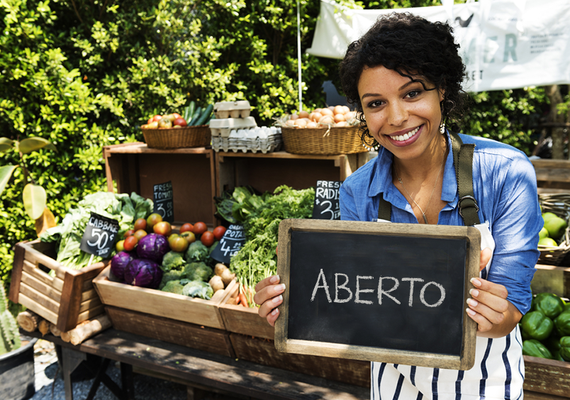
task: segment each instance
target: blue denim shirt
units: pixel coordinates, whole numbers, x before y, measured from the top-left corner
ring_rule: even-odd
[[[464,143],[475,143],[473,166],[473,180],[474,196],[479,206],[479,218],[482,223],[487,221],[496,245],[487,280],[504,285],[509,292],[508,299],[523,315],[529,310],[532,298],[530,287],[539,255],[538,246],[538,233],[543,225],[538,199],[535,170],[526,155],[513,147],[492,140],[465,135],[459,135]],[[418,223],[409,203],[392,183],[392,170],[393,154],[381,147],[377,157],[360,168],[347,178],[341,187],[340,192],[341,220],[375,221],[378,217],[379,196],[383,196],[392,205],[391,222]],[[459,214],[456,176],[453,161],[453,153],[449,151],[445,166],[441,198],[446,204],[439,215],[438,225],[464,225],[463,219]],[[452,147],[448,136],[448,149]]]

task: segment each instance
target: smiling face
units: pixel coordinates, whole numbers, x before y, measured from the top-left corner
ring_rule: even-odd
[[[382,66],[363,69],[358,84],[358,91],[369,132],[381,145],[394,154],[395,157],[403,161],[426,158],[426,161],[439,152],[442,142],[439,128],[441,117],[440,103],[443,99],[443,92],[436,90],[425,90],[434,88],[433,84],[419,76],[413,78],[423,82],[414,81]]]

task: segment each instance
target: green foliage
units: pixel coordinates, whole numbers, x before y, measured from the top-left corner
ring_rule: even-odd
[[[18,349],[21,345],[20,335],[16,321],[8,306],[8,302],[3,281],[0,281],[0,355]]]

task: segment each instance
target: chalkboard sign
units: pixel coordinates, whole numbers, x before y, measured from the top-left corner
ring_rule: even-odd
[[[113,250],[119,229],[119,225],[118,221],[92,212],[84,232],[80,245],[80,249],[87,253],[99,256],[103,258],[108,258]]]
[[[315,189],[315,196],[312,219],[340,220],[339,190],[342,184],[342,181],[332,181],[318,180]]]
[[[479,275],[480,245],[480,232],[472,227],[367,222],[287,219],[279,225],[278,274],[286,287],[281,313],[276,323],[275,344],[279,351],[294,353],[421,366],[467,370],[473,366],[475,354],[476,323],[467,316],[465,310],[471,278]]]
[[[153,212],[161,215],[164,221],[167,221],[171,223],[174,222],[174,212],[173,191],[171,181],[165,183],[159,184],[155,184],[153,187],[153,193],[154,207]]]
[[[243,225],[237,224],[231,224],[226,231],[216,248],[211,253],[210,257],[219,262],[230,265],[230,258],[238,252],[246,241],[245,231]]]

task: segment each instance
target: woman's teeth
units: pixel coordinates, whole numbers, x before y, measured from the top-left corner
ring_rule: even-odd
[[[409,139],[412,137],[419,131],[420,127],[418,127],[413,130],[403,135],[397,136],[391,136],[392,141],[393,140],[400,141],[404,141]]]

